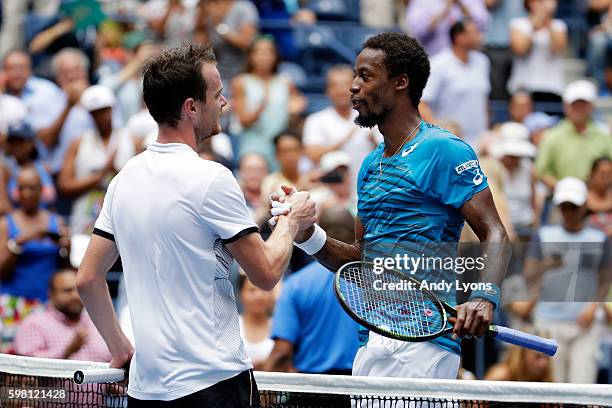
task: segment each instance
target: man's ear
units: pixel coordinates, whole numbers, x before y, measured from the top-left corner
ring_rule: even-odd
[[[395,88],[398,92],[399,91],[407,90],[409,86],[409,79],[407,75],[403,74],[401,74],[395,78]]]
[[[197,111],[197,106],[196,108],[195,100],[192,98],[187,98],[183,103],[182,107],[183,107],[184,112],[191,117],[196,115]]]

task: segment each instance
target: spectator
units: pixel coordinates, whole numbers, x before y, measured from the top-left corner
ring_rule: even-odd
[[[448,34],[451,26],[460,20],[469,19],[473,20],[476,24],[480,32],[484,32],[488,19],[488,13],[485,4],[485,0],[411,0],[406,10],[406,25],[409,32],[421,42],[427,51],[428,55],[433,56],[451,45]]]
[[[318,263],[314,262],[289,276],[285,281],[275,308],[272,322],[272,337],[274,341],[274,347],[264,367],[266,371],[296,371],[304,373],[350,374],[355,355],[359,346],[358,333],[358,325],[341,308],[333,293],[334,274]],[[333,208],[322,215],[320,223],[330,236],[345,243],[354,242],[354,219],[345,209]]]
[[[87,131],[94,127],[89,113],[78,104],[81,94],[89,85],[88,74],[89,62],[86,56],[80,49],[66,48],[55,55],[52,61],[56,82],[63,91],[63,95],[52,103],[45,104],[48,110],[40,119],[40,123],[32,123],[33,127],[38,128],[37,134],[49,153],[43,160],[46,168],[52,176],[58,175],[63,163],[65,154],[68,147],[73,141]]]
[[[500,127],[501,139],[495,150],[505,169],[503,180],[503,187],[507,202],[511,221],[515,231],[520,241],[527,241],[532,234],[532,229],[537,219],[538,209],[537,211],[535,184],[536,180],[534,167],[531,160],[536,154],[536,147],[529,142],[529,133],[526,127],[518,123],[508,122]]]
[[[137,140],[130,135],[125,129],[113,129],[113,108],[116,102],[115,98],[111,90],[101,85],[94,85],[84,91],[81,98],[81,104],[91,115],[95,124],[95,130],[88,130],[78,139],[72,142],[66,154],[65,162],[59,177],[58,187],[64,196],[77,198],[73,205],[70,222],[70,229],[72,234],[91,234],[96,220],[101,209],[106,189],[112,178],[135,153],[140,149]]]
[[[533,113],[534,106],[533,105],[533,101],[530,94],[528,92],[519,90],[511,95],[510,102],[508,108],[509,115],[511,121],[519,123],[523,123],[528,116]]]
[[[464,140],[475,146],[478,139],[488,128],[487,106],[490,89],[490,63],[487,57],[477,50],[481,47],[481,35],[475,23],[469,20],[454,23],[450,30],[450,35],[452,47],[441,52],[431,59],[431,74],[423,94],[422,101],[419,108],[424,119],[431,122],[437,119],[451,119],[457,122],[462,130]]]
[[[597,96],[596,87],[586,80],[579,80],[568,85],[563,95],[564,109],[566,118],[553,128],[546,132],[540,145],[536,165],[538,177],[552,190],[557,180],[566,177],[576,177],[583,180],[587,179],[590,173],[593,162],[600,157],[612,157],[612,139],[608,133],[602,131],[592,120],[593,104]]]
[[[233,79],[242,72],[244,66],[249,65],[247,51],[252,48],[257,32],[259,21],[259,16],[256,8],[251,1],[243,0],[200,0],[198,4],[199,12],[197,28],[197,35],[198,41],[212,43],[217,58],[219,71],[224,84],[231,84]]]
[[[567,26],[563,21],[553,18],[557,5],[557,0],[525,0],[525,6],[529,16],[516,18],[510,21],[511,48],[514,54],[512,73],[508,85],[509,93],[514,93],[521,89],[530,92],[535,102],[560,102],[564,84],[563,63],[563,56],[567,49],[568,43]]]
[[[599,24],[594,27],[589,34],[588,39],[587,55],[586,57],[588,65],[587,70],[589,74],[595,78],[602,89],[606,88],[605,72],[607,55],[612,44],[612,2],[610,2],[606,13],[602,13]]]
[[[490,19],[485,36],[485,46],[484,51],[490,59],[491,65],[491,99],[496,100],[506,100],[510,97],[507,91],[507,82],[510,76],[512,65],[512,51],[510,47],[510,34],[508,28],[508,21],[524,15],[524,7],[523,0],[484,0],[490,15]]]
[[[538,382],[553,382],[550,358],[545,354],[525,348],[513,345],[508,348],[506,356],[503,361],[491,367],[487,372],[484,379],[494,381],[515,381]],[[535,333],[540,336],[549,337],[548,333]],[[530,333],[534,330],[526,330]]]
[[[174,47],[178,46],[185,41],[192,41],[194,37],[196,26],[197,11],[194,6],[194,2],[189,2],[181,0],[169,0],[165,2],[151,2],[147,4],[146,15],[149,27],[153,30],[159,39],[168,47]]]
[[[305,183],[299,172],[298,166],[303,150],[300,136],[291,132],[283,132],[274,138],[274,144],[276,152],[276,158],[280,166],[279,171],[269,174],[263,179],[261,187],[261,197],[262,203],[260,208],[263,209],[257,218],[258,225],[269,217],[269,198],[270,194],[276,191],[280,191],[282,185],[294,186],[299,190],[305,189]]]
[[[56,194],[56,190],[52,179],[45,169],[39,157],[39,153],[40,147],[37,142],[35,133],[30,126],[24,123],[20,125],[9,127],[6,142],[6,153],[5,162],[2,168],[6,182],[6,191],[12,205],[17,205],[19,200],[19,190],[17,184],[17,178],[22,169],[28,167],[32,167],[36,169],[42,185],[41,200],[41,206],[46,207],[55,202]]]
[[[257,287],[250,282],[241,269],[238,279],[238,285],[240,300],[242,307],[242,313],[239,317],[240,331],[247,355],[252,359],[255,370],[261,370],[271,351],[274,345],[274,341],[270,338],[271,332],[271,317],[274,306],[274,295],[272,291],[265,291]]]
[[[610,286],[610,274],[612,270],[610,242],[604,233],[586,225],[586,213],[587,187],[583,181],[573,177],[568,177],[560,180],[555,186],[553,203],[558,206],[562,216],[562,224],[542,226],[535,234],[528,250],[525,272],[528,284],[540,288],[539,301],[534,310],[534,328],[549,331],[551,337],[557,339],[559,346],[556,354],[552,359],[554,380],[558,382],[587,383],[595,383],[598,365],[597,358],[601,327],[596,316],[597,309],[602,305]]]
[[[610,238],[612,238],[612,160],[607,157],[596,159],[593,164],[588,183],[588,194],[586,206],[590,213],[589,219],[590,225],[603,231]]]
[[[87,313],[83,311],[83,306],[76,289],[76,269],[60,269],[49,279],[49,295],[50,303],[46,309],[33,313],[25,319],[19,328],[15,338],[14,347],[17,354],[26,356],[78,360],[110,362],[111,356],[102,338]]]
[[[354,187],[352,185],[353,178],[350,172],[351,157],[344,152],[340,151],[326,153],[321,159],[318,170],[320,177],[321,186],[313,189],[311,193],[311,198],[317,203],[317,213],[320,215],[330,208],[339,208],[347,210],[355,217],[357,213],[357,201]]]
[[[245,196],[246,202],[249,209],[254,220],[256,219],[256,214],[259,214],[262,206],[261,191],[263,180],[268,173],[268,168],[267,161],[259,154],[253,153],[245,155],[240,159],[238,169],[240,184],[242,190]],[[267,202],[265,207],[268,208]]]
[[[298,115],[306,108],[306,101],[291,81],[278,73],[279,56],[274,41],[270,36],[257,38],[248,54],[248,62],[246,73],[242,74],[235,78],[232,84],[233,105],[238,120],[242,128],[239,141],[239,155],[256,152],[264,156],[274,170],[278,167],[274,157],[273,138],[289,126],[291,115]]]
[[[356,179],[363,159],[382,141],[382,137],[375,137],[370,129],[358,127],[354,122],[357,112],[353,110],[350,100],[350,90],[353,73],[353,68],[347,65],[336,65],[328,70],[326,80],[326,93],[332,106],[310,115],[305,120],[303,134],[303,142],[306,154],[313,162],[318,164],[324,154],[338,150],[343,151],[352,158],[350,165],[351,179],[354,191],[356,187]]]
[[[69,243],[61,218],[49,211],[42,209],[40,204],[42,191],[42,187],[39,175],[34,167],[26,167],[20,173],[17,179],[19,208],[12,211],[0,220],[0,306],[0,316],[3,328],[3,350],[6,351],[6,341],[10,342],[17,326],[24,317],[47,300],[47,282],[58,266],[58,254],[67,255]]]
[[[27,107],[28,112],[27,121],[35,128],[39,128],[41,122],[50,112],[49,101],[55,101],[61,98],[61,90],[54,84],[50,81],[32,75],[31,64],[31,58],[26,52],[18,50],[14,50],[7,53],[3,60],[3,68],[6,74],[6,92],[20,99]]]
[[[548,115],[542,112],[534,112],[526,117],[522,123],[527,127],[530,133],[530,137],[533,144],[537,147],[539,146],[542,139],[543,134],[549,129],[556,125],[558,121],[558,118],[553,116]]]

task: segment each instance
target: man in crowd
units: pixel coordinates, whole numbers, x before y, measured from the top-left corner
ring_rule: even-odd
[[[83,309],[83,305],[77,292],[76,285],[77,270],[69,268],[58,270],[51,278],[49,284],[49,305],[45,310],[31,314],[23,322],[17,332],[14,343],[15,352],[20,355],[35,357],[109,362],[111,358],[109,351],[89,316]]]

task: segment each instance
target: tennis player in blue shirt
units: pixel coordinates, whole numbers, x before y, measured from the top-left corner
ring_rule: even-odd
[[[401,246],[407,243],[457,243],[466,220],[483,244],[483,254],[488,260],[480,278],[487,282],[498,283],[507,266],[508,256],[500,250],[508,239],[497,212],[487,182],[474,152],[469,145],[454,135],[421,119],[418,106],[430,72],[429,60],[422,46],[413,37],[398,33],[382,33],[367,40],[356,61],[351,89],[353,108],[359,113],[355,123],[364,127],[378,127],[385,141],[364,159],[358,177],[358,213],[355,244],[346,244],[328,237],[317,224],[296,238],[297,245],[334,272],[347,262],[362,260],[365,248]],[[498,299],[498,290],[473,292],[469,301],[459,306],[452,337],[439,338],[429,342],[412,343],[395,340],[370,332],[356,356],[353,367],[353,375],[386,376],[413,378],[456,378],[460,360],[460,346],[457,339],[464,336],[482,336],[491,322]],[[290,195],[290,189],[283,187],[285,193]]]

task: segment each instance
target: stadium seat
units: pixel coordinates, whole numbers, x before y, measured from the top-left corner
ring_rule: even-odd
[[[310,0],[307,7],[314,12],[319,20],[350,21],[359,21],[359,3],[352,0]]]

